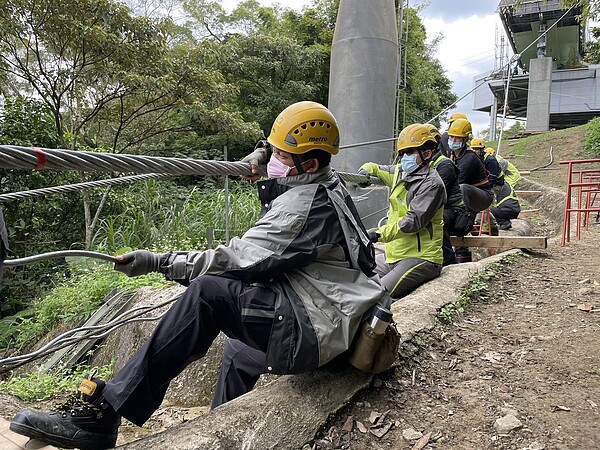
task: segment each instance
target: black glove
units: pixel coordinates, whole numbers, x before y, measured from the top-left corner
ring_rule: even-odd
[[[374,230],[369,230],[368,233],[368,235],[370,242],[375,243],[379,241],[379,239],[380,235]]]
[[[361,169],[358,171],[358,175],[361,175],[366,177],[366,181],[364,182],[358,183],[358,186],[362,188],[366,188],[367,187],[371,184],[370,179],[370,174],[367,170],[363,169]]]
[[[159,272],[161,259],[168,254],[159,254],[144,250],[138,250],[133,252],[128,253],[116,257],[117,261],[114,265],[114,270],[121,272],[130,277],[140,276],[152,272]]]

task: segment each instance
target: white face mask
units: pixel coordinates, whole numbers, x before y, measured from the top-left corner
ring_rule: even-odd
[[[280,178],[287,177],[292,168],[292,167],[286,165],[280,161],[272,154],[267,166],[267,174],[269,178]]]

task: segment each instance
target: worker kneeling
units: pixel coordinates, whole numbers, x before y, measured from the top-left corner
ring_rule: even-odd
[[[255,150],[257,164],[267,163],[268,179],[257,186],[263,209],[257,223],[240,238],[233,238],[229,245],[198,252],[173,252],[157,254],[142,250],[123,255],[114,268],[132,277],[155,271],[189,287],[163,317],[152,336],[113,379],[106,383],[99,379],[84,380],[77,399],[55,412],[45,413],[29,410],[17,413],[10,426],[13,431],[60,447],[90,449],[114,447],[122,415],[140,427],[161,404],[170,382],[190,363],[203,357],[220,331],[251,348],[261,357],[263,373],[294,374],[316,369],[347,351],[366,313],[377,304],[389,307],[389,296],[374,278],[374,249],[346,189],[330,166],[331,155],[338,153],[339,137],[337,122],[329,110],[315,102],[300,102],[287,107],[275,120],[266,146]]]
[[[437,171],[428,165],[437,149],[437,141],[430,131],[430,126],[422,124],[413,124],[402,130],[397,141],[397,150],[402,159],[399,165],[380,165],[372,162],[366,163],[361,167],[358,173],[379,178],[389,189],[389,212],[387,222],[378,228],[368,231],[372,241],[385,243],[385,253],[377,255],[377,266],[375,270],[381,277],[381,281],[390,293],[393,300],[403,297],[422,284],[440,275],[442,267],[443,211],[446,195],[444,184]]]

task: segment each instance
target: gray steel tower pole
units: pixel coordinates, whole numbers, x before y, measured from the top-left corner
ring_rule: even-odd
[[[394,137],[394,124],[398,58],[398,45],[397,20],[394,0],[341,0],[338,13],[331,52],[329,95],[328,106],[338,121],[341,134],[341,145],[346,145]],[[333,167],[341,171],[354,172],[365,162],[389,163],[393,155],[394,143],[389,142],[341,150],[332,161]]]

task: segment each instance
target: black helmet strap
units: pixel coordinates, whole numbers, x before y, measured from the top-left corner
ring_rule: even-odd
[[[292,153],[291,155],[297,171],[298,173],[298,175],[302,174],[305,172],[302,165],[302,162],[297,154]]]

